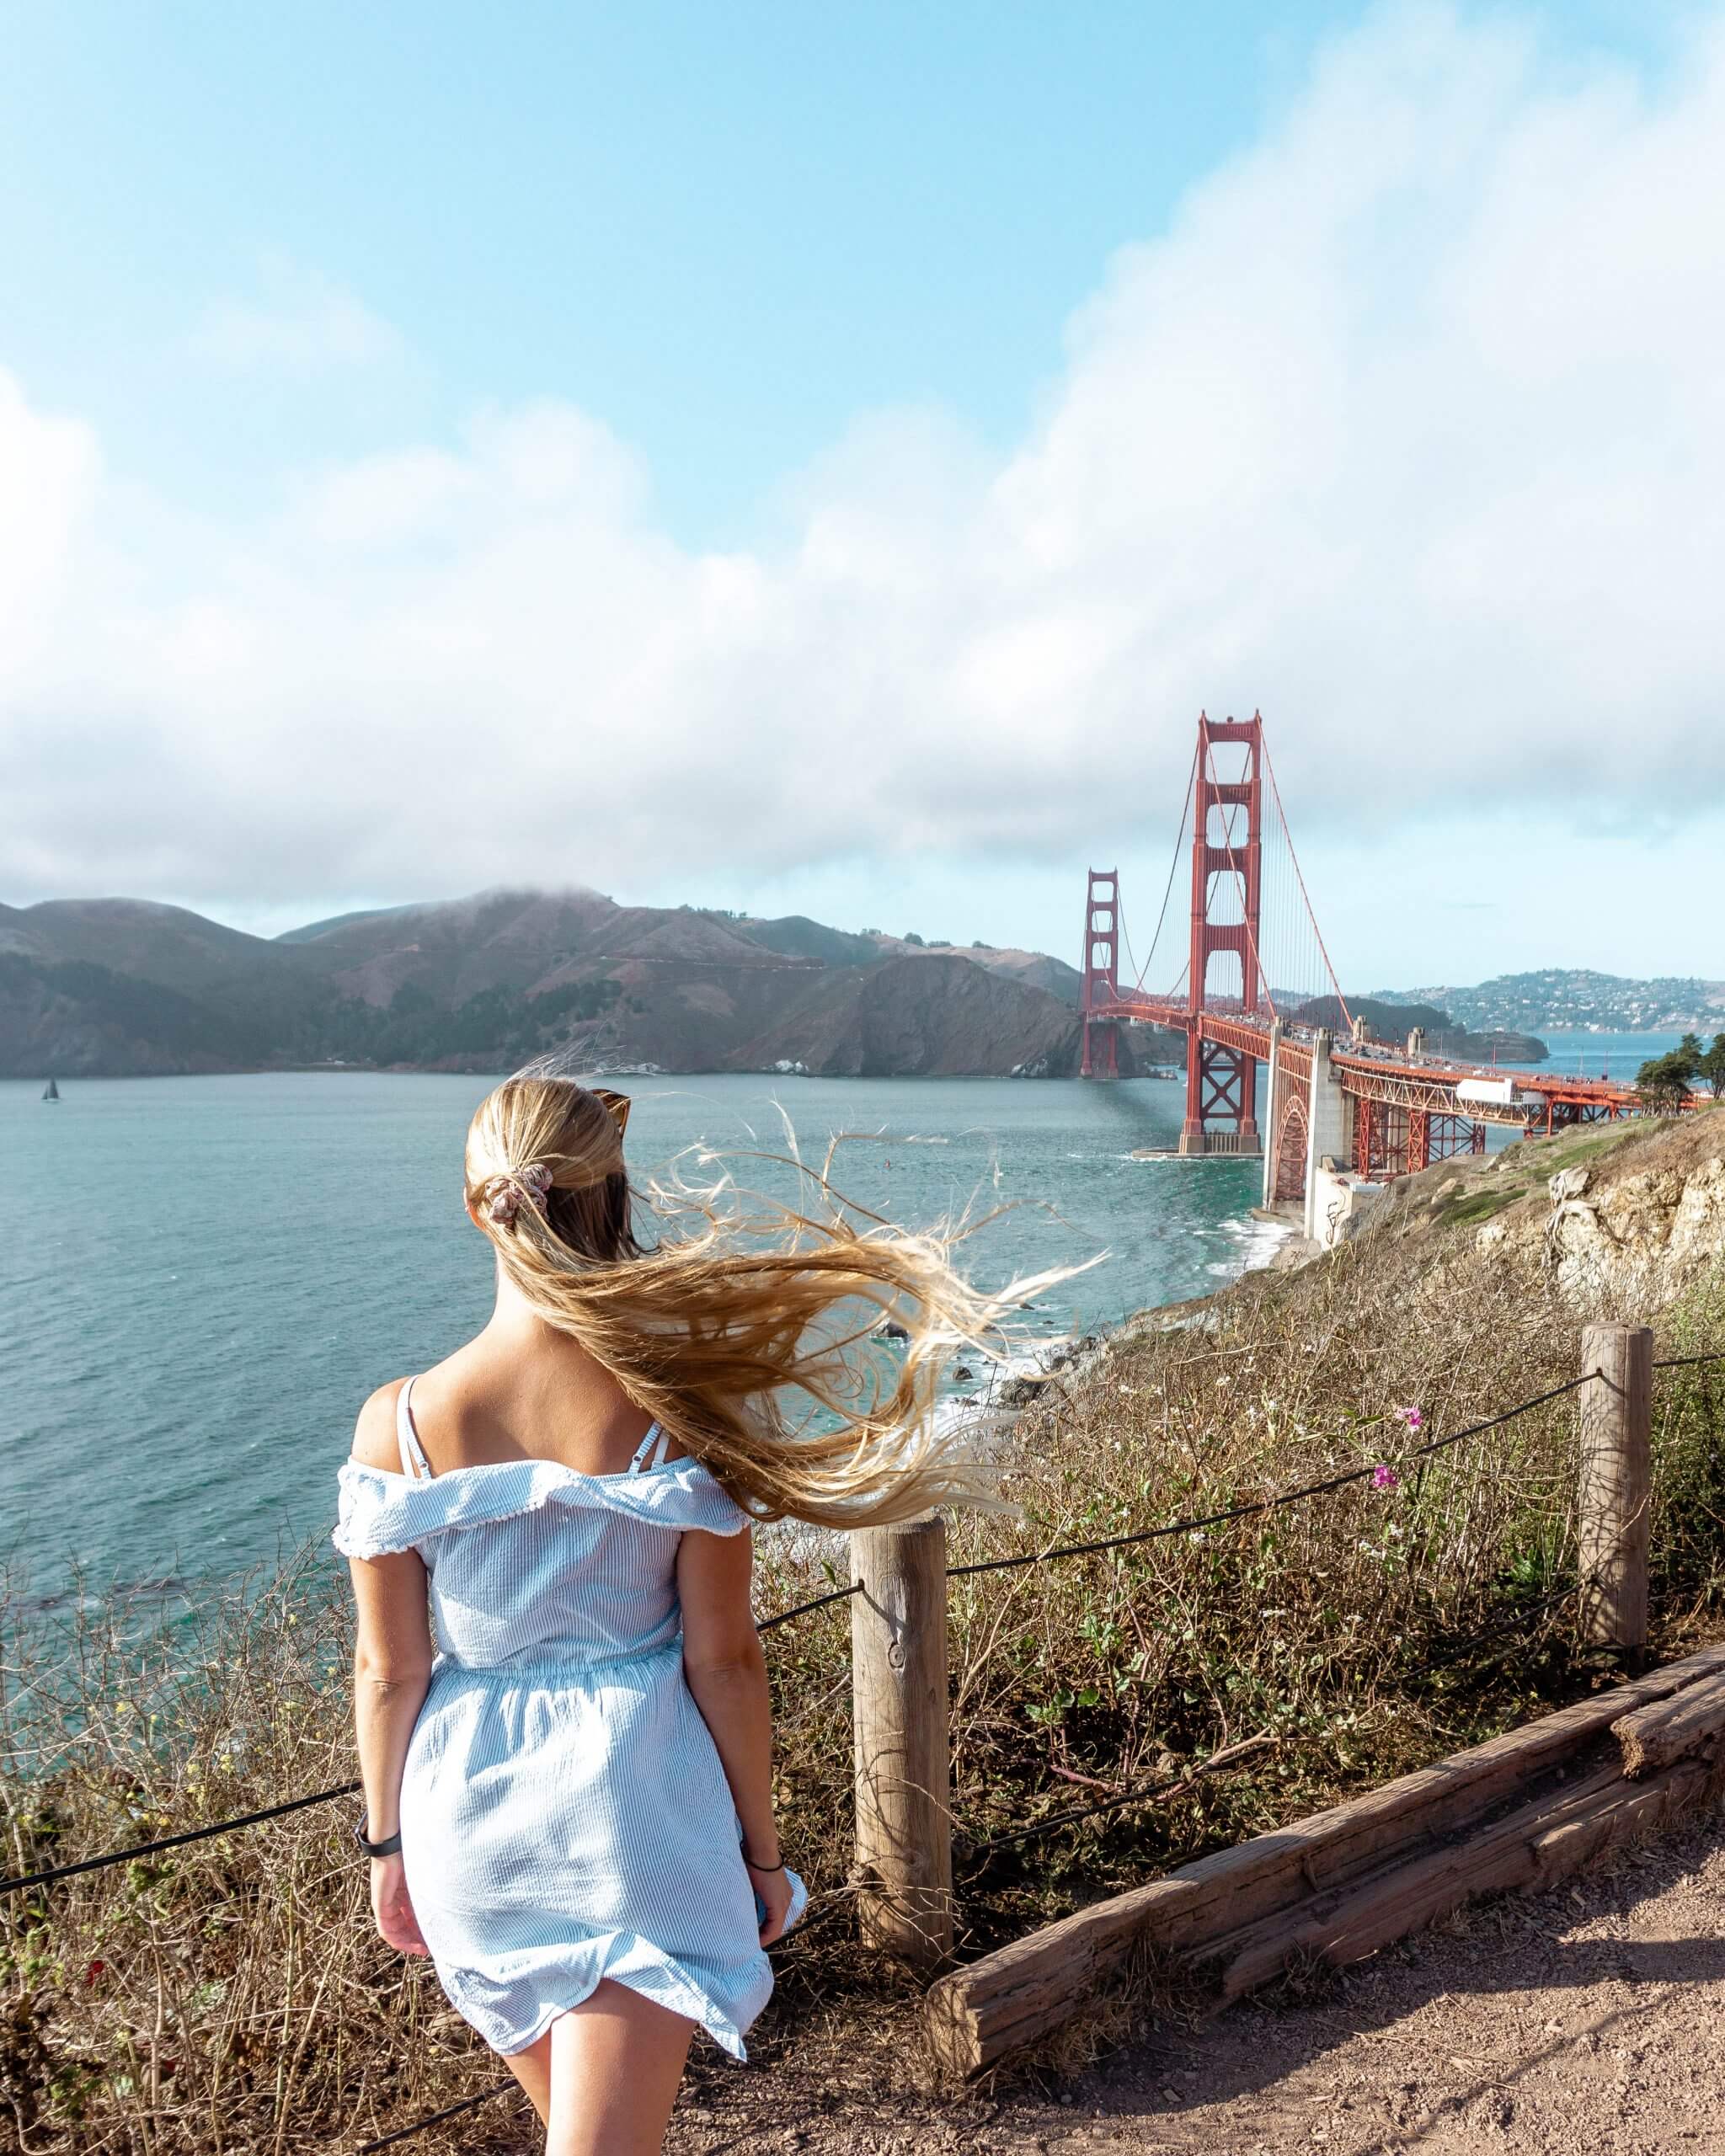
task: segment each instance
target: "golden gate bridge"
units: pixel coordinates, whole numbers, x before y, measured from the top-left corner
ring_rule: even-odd
[[[1122,981],[1121,953],[1134,965],[1122,910],[1118,870],[1089,871],[1081,970],[1082,1076],[1102,1081],[1119,1075],[1120,1028],[1148,1024],[1185,1035],[1186,1104],[1178,1150],[1183,1155],[1263,1155],[1265,1205],[1304,1203],[1307,1235],[1316,1233],[1320,1178],[1328,1173],[1378,1186],[1460,1153],[1484,1151],[1487,1125],[1509,1125],[1525,1135],[1647,1111],[1635,1087],[1611,1081],[1469,1064],[1428,1052],[1418,1028],[1394,1044],[1376,1041],[1351,1012],[1329,959],[1289,832],[1259,714],[1247,721],[1200,718],[1183,816],[1151,949],[1134,979]],[[1162,946],[1189,824],[1190,911],[1182,973],[1165,991],[1146,988]]]

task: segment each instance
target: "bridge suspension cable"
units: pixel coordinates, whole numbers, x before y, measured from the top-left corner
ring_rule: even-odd
[[[1221,823],[1211,851],[1221,856],[1227,871],[1208,897],[1210,920],[1239,930],[1257,979],[1253,1007],[1268,1015],[1351,1027],[1351,1015],[1317,923],[1284,808],[1267,743],[1260,743],[1272,815],[1257,814],[1256,826],[1239,800],[1215,804]],[[1226,791],[1226,775],[1217,768],[1215,747],[1201,738],[1199,753],[1206,789]],[[1256,904],[1248,903],[1249,871],[1256,873]],[[1200,1003],[1218,992],[1208,980],[1200,985]],[[1207,835],[1194,833],[1194,844],[1204,844]],[[1247,816],[1247,830],[1241,835],[1242,815]]]
[[[1135,990],[1141,990],[1156,953],[1167,917],[1173,886],[1181,863],[1198,772],[1198,750],[1194,748],[1180,824],[1152,942],[1142,967],[1136,967],[1123,905],[1119,910],[1121,939],[1125,947],[1129,967],[1135,967]]]
[[[1275,823],[1285,848],[1285,870],[1291,872],[1294,890],[1284,894],[1284,903],[1277,906],[1275,917],[1294,920],[1302,916],[1310,931],[1328,989],[1335,998],[1342,1024],[1351,1031],[1352,1017],[1327,949],[1303,877],[1279,792],[1272,757],[1266,742],[1263,750],[1263,761],[1269,781],[1271,797],[1275,812]],[[1295,891],[1300,903],[1297,914],[1290,902]],[[1282,861],[1281,848],[1275,854],[1279,865]]]

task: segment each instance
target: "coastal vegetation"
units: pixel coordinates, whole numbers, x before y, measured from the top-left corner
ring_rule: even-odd
[[[1423,1460],[1418,1447],[1569,1380],[1588,1318],[1618,1315],[1654,1324],[1662,1357],[1725,1346],[1725,1118],[1525,1141],[1487,1162],[1450,1161],[1408,1180],[1368,1233],[1320,1263],[1253,1274],[1207,1304],[1144,1315],[1033,1390],[1004,1457],[1016,1516],[965,1515],[952,1524],[952,1565],[1133,1534],[1365,1467],[1362,1479],[1296,1507],[1119,1550],[952,1580],[949,1598],[961,1954],[975,1954],[1061,1912],[1498,1731],[1599,1681],[1607,1664],[1574,1645],[1574,1401],[1566,1396]],[[0,2111],[30,2151],[294,2151],[351,2145],[490,2087],[500,2071],[446,2007],[430,1972],[393,1956],[371,1934],[343,1801],[8,1897],[0,1907]],[[349,1779],[345,1598],[322,1551],[149,1627],[91,1598],[32,1612],[19,1580],[5,1616],[3,1780],[8,1870],[23,1872],[241,1813]],[[858,1952],[847,1874],[851,1753],[846,1607],[836,1604],[771,1632],[785,1844],[814,1891],[809,1920],[777,1954],[781,1989],[756,2047],[769,2065],[788,2047],[835,2063],[830,2088],[909,2073],[909,1982]],[[1655,1396],[1654,1647],[1663,1657],[1711,1633],[1725,1604],[1725,1364],[1660,1372]],[[768,1615],[842,1582],[843,1553],[825,1540],[762,1535],[759,1607]],[[411,2143],[425,2151],[505,2149],[517,2137],[509,2096]],[[694,2095],[720,2067],[697,2057]]]
[[[1725,1032],[1716,1033],[1711,1045],[1704,1048],[1700,1037],[1692,1032],[1685,1034],[1675,1048],[1641,1065],[1636,1081],[1641,1094],[1654,1107],[1667,1112],[1685,1105],[1696,1081],[1705,1086],[1711,1097],[1717,1101],[1725,1093]]]

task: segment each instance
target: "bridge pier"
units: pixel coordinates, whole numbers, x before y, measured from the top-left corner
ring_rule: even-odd
[[[1279,1166],[1278,1141],[1284,1127],[1285,1074],[1281,1053],[1284,1029],[1279,1018],[1270,1026],[1264,1096],[1263,1173],[1261,1203],[1267,1209],[1275,1202]]]
[[[1178,1149],[1181,1154],[1255,1155],[1261,1148],[1256,1115],[1257,1075],[1259,1059],[1247,1049],[1206,1038],[1196,1024],[1188,1028],[1186,1114]],[[1232,1128],[1211,1129],[1212,1121]]]
[[[1307,1129],[1307,1153],[1305,1182],[1304,1230],[1306,1238],[1316,1241],[1321,1224],[1317,1217],[1318,1177],[1322,1162],[1327,1156],[1342,1163],[1351,1160],[1352,1147],[1348,1099],[1334,1071],[1331,1058],[1332,1037],[1327,1030],[1320,1029],[1314,1037],[1311,1048],[1311,1070]]]

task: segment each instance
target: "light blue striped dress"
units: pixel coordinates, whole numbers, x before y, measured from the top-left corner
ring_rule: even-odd
[[[593,1477],[538,1459],[431,1472],[412,1422],[410,1381],[398,1396],[400,1476],[350,1461],[341,1469],[337,1549],[351,1558],[416,1550],[428,1569],[436,1660],[405,1764],[400,1815],[405,1874],[421,1930],[451,2003],[499,2052],[521,2051],[607,1977],[700,2023],[734,2057],[772,1988],[733,1801],[713,1741],[684,1678],[675,1570],[679,1540],[687,1529],[730,1535],[750,1523],[708,1470],[692,1459],[664,1462],[665,1439],[652,1430],[628,1473]]]

